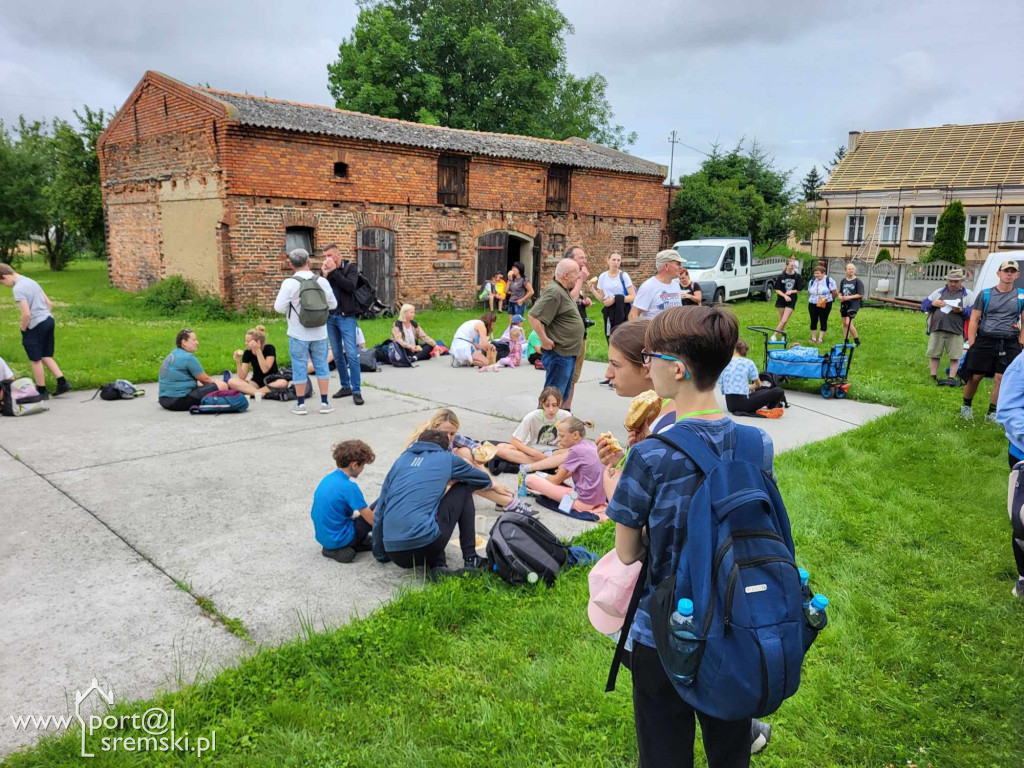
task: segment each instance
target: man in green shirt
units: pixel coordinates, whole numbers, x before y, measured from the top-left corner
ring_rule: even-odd
[[[554,387],[561,392],[565,401],[569,396],[577,356],[584,353],[584,324],[571,293],[580,273],[580,266],[572,259],[563,259],[556,266],[554,280],[545,287],[528,315],[531,326],[540,338],[545,376],[544,387]]]

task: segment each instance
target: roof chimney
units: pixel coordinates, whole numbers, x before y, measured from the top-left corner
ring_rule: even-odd
[[[848,138],[848,152],[852,153],[856,150],[858,146],[861,133],[860,131],[850,131]]]

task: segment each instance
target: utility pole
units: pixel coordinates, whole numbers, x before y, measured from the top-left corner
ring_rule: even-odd
[[[674,148],[676,144],[682,143],[678,138],[676,129],[672,131],[668,140],[671,146],[670,157],[670,164],[668,180],[668,197],[666,215],[666,223],[668,220],[668,211],[671,207],[672,201],[672,188],[674,183],[673,179],[674,161]]]

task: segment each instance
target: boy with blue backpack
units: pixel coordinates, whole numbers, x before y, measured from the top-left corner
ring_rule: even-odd
[[[696,719],[700,721],[709,768],[746,767],[751,757],[752,719],[771,713],[797,688],[803,654],[816,633],[804,621],[801,590],[788,519],[773,479],[773,444],[763,430],[736,424],[722,413],[714,397],[715,381],[731,359],[738,336],[737,320],[728,310],[703,306],[665,309],[648,327],[644,355],[657,395],[675,400],[677,423],[670,429],[632,447],[607,513],[616,523],[616,554],[625,565],[645,558],[646,583],[629,632],[635,721],[641,766],[692,766]],[[669,623],[676,612],[692,611],[699,656],[682,660],[695,673],[670,675],[666,670],[678,668],[678,635],[670,635]],[[648,529],[649,547],[644,544],[642,530]]]

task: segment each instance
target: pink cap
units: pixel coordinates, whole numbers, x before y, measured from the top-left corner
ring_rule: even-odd
[[[588,616],[591,623],[600,633],[611,635],[623,628],[624,619],[642,565],[639,561],[627,566],[620,561],[614,549],[600,559],[592,568],[588,577],[590,592],[588,604]]]

